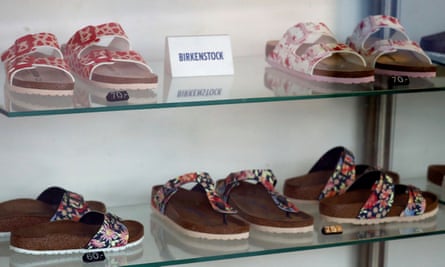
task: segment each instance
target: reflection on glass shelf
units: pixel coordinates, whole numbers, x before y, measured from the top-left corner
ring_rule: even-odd
[[[306,99],[378,95],[387,94],[445,90],[445,77],[439,77],[431,79],[412,78],[407,85],[392,84],[391,77],[377,76],[375,83],[361,84],[352,85],[309,81],[299,78],[272,68],[266,63],[263,57],[242,57],[234,59],[235,75],[185,78],[173,78],[163,74],[160,70],[164,70],[162,62],[153,63],[154,68],[159,76],[159,83],[156,89],[139,91],[125,90],[129,98],[125,99],[110,101],[109,93],[115,93],[108,90],[93,88],[82,88],[77,84],[72,98],[66,97],[55,97],[31,95],[10,91],[6,86],[4,90],[4,94],[0,94],[0,111],[9,117],[51,114],[60,114],[86,112],[138,109],[166,108],[186,106],[193,106],[258,102],[286,101]],[[4,70],[0,70],[0,81],[5,81]],[[440,66],[438,73],[443,73]]]
[[[299,208],[313,215],[315,219],[315,229],[312,233],[294,234],[276,234],[251,231],[248,240],[208,240],[186,237],[175,229],[163,223],[157,215],[151,212],[150,205],[148,203],[139,205],[118,207],[110,207],[110,211],[127,219],[132,219],[142,222],[145,228],[145,235],[143,243],[136,247],[119,252],[105,253],[106,261],[87,265],[102,267],[125,266],[143,267],[166,265],[177,265],[198,262],[205,262],[218,260],[289,252],[331,247],[345,246],[365,243],[399,239],[429,235],[445,234],[445,212],[442,205],[436,217],[423,221],[407,223],[392,223],[376,225],[353,225],[343,224],[343,233],[335,235],[323,235],[320,230],[323,226],[331,224],[318,216],[318,204],[299,204]],[[0,242],[0,262],[1,266],[27,267],[48,266],[86,266],[82,261],[82,254],[39,256],[16,253],[9,250],[9,238],[3,238]]]

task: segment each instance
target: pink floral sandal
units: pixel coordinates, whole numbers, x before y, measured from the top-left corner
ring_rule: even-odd
[[[101,88],[116,89],[123,89],[127,90],[132,89],[155,89],[157,85],[158,79],[157,75],[153,73],[151,69],[138,52],[131,50],[129,40],[121,26],[117,23],[107,23],[96,26],[87,26],[76,32],[62,49],[67,60],[74,73],[78,76],[78,80],[82,80],[87,85]]]
[[[28,94],[51,95],[72,95],[74,87],[74,79],[67,64],[64,59],[56,37],[50,33],[37,33],[23,36],[16,40],[14,44],[0,56],[3,63],[4,62],[7,74],[7,85],[9,90],[21,93]]]
[[[266,61],[272,66],[294,75],[311,80],[327,82],[333,82],[350,84],[353,83],[366,83],[374,81],[374,70],[368,67],[363,57],[346,45],[338,42],[325,24],[321,23],[316,24],[312,23],[300,23],[287,30],[281,40],[268,41],[266,47]]]
[[[404,28],[399,22],[397,18],[383,15],[377,15],[375,16],[370,16],[364,19],[358,24],[353,33],[347,40],[349,46],[360,53],[366,60],[369,66],[375,67],[376,74],[393,75],[402,75],[412,77],[436,77],[436,67],[432,64],[431,60],[416,42],[410,40]],[[386,30],[390,34],[389,38],[382,38]]]

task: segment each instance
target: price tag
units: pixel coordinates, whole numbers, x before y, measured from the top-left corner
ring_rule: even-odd
[[[100,251],[98,252],[89,252],[84,254],[82,258],[83,262],[88,263],[104,261],[106,258],[104,253]]]
[[[129,100],[129,95],[127,91],[121,90],[117,90],[119,91],[113,91],[109,92],[106,96],[106,100],[110,102],[125,101]]]
[[[390,89],[399,87],[404,86],[406,86],[410,84],[410,80],[408,76],[390,76],[388,80],[388,88]]]

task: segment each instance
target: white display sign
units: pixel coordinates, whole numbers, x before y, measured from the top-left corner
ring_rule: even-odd
[[[167,72],[173,77],[213,76],[214,75],[233,75],[234,71],[230,37],[227,35],[207,35],[203,36],[171,36],[166,38],[166,60]]]

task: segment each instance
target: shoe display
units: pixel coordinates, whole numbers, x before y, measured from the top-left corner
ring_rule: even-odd
[[[346,45],[337,41],[332,33],[324,23],[300,23],[290,28],[289,28],[280,40],[268,41],[266,47],[266,61],[272,66],[295,75],[311,80],[326,82],[335,82],[348,84],[353,83],[366,83],[374,81],[374,70],[367,66],[363,57]]]

